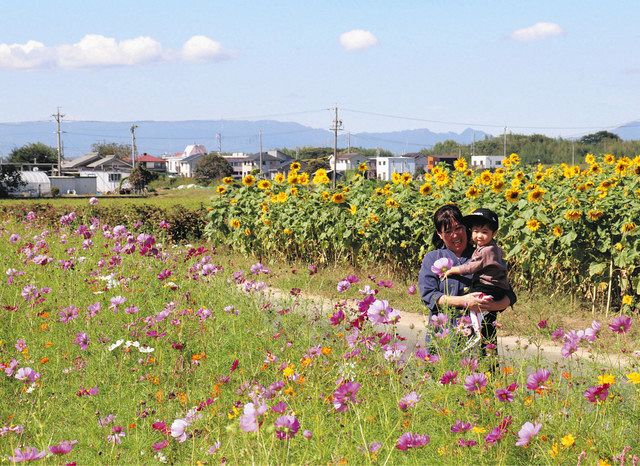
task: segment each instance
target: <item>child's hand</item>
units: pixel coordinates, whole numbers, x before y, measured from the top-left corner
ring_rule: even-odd
[[[446,270],[442,272],[441,277],[444,279],[448,278],[449,275],[452,275],[452,271],[450,270]]]
[[[479,292],[478,294],[478,298],[484,303],[493,301],[493,296],[484,294],[485,293]]]

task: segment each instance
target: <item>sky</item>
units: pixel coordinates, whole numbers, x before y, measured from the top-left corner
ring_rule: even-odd
[[[133,121],[152,120],[273,119],[329,129],[333,121],[332,107],[337,106],[345,132],[390,131],[421,128],[460,132],[469,126],[495,135],[507,131],[571,137],[640,119],[640,2],[589,0],[483,1],[425,0],[366,1],[266,0],[95,1],[89,0],[3,0],[0,18],[0,122],[48,121],[59,106],[67,120]]]

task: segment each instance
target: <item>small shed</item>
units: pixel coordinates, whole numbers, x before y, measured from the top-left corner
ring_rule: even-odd
[[[97,181],[96,177],[86,176],[87,177],[61,176],[52,176],[50,178],[51,186],[59,188],[59,193],[63,195],[73,194],[82,195],[95,195],[97,192]]]

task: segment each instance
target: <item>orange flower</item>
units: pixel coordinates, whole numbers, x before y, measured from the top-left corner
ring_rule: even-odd
[[[40,364],[45,364],[49,362],[49,358],[48,357],[44,357],[40,359]]]
[[[155,394],[155,398],[158,403],[162,403],[164,399],[164,394],[162,390],[158,390]]]
[[[129,429],[134,429],[136,428],[136,424],[134,423],[130,423],[128,426]]]
[[[323,355],[327,355],[331,354],[332,350],[330,347],[322,347],[321,352]]]
[[[510,375],[514,373],[514,371],[513,367],[509,366],[507,366],[502,368],[502,373],[505,375]]]
[[[200,353],[196,353],[191,356],[191,358],[192,362],[199,361],[206,358],[206,353],[204,352]]]
[[[176,396],[176,397],[179,401],[183,405],[187,403],[188,398],[185,392],[179,392]]]

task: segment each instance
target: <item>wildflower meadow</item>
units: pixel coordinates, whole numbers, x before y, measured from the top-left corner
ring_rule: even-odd
[[[438,171],[418,185],[410,177],[377,187],[361,178],[330,193],[322,171],[311,178],[294,168],[288,180],[243,180],[244,184],[223,183],[211,203],[207,231],[213,241],[172,242],[170,221],[121,223],[68,211],[52,222],[32,210],[0,222],[0,268],[4,273],[0,294],[0,461],[8,463],[147,464],[289,463],[302,464],[638,464],[640,457],[640,359],[633,336],[638,324],[637,257],[639,246],[637,222],[640,161],[591,161],[588,168],[540,169],[524,174],[511,156],[511,166],[498,174],[466,173],[467,167]],[[368,274],[334,276],[335,297],[329,310],[316,307],[298,288],[273,290],[272,282],[279,272],[267,259],[245,266],[226,261],[220,243],[267,257],[279,254],[315,258],[300,273],[314,281],[323,262],[356,254],[373,259],[408,261],[427,249],[431,206],[456,198],[467,209],[480,204],[495,208],[506,221],[503,238],[511,247],[516,273],[562,280],[584,293],[616,289],[611,311],[575,328],[547,328],[544,321],[537,325],[562,352],[562,363],[538,359],[505,359],[465,349],[471,322],[446,311],[423,320],[430,342],[407,340],[399,330],[402,316],[389,296],[393,284]],[[614,365],[578,357],[578,349],[597,353],[626,353]],[[414,285],[406,293],[419,301]],[[615,342],[601,348],[600,339]],[[582,191],[574,186],[592,183]],[[506,191],[518,193],[512,201]]]

